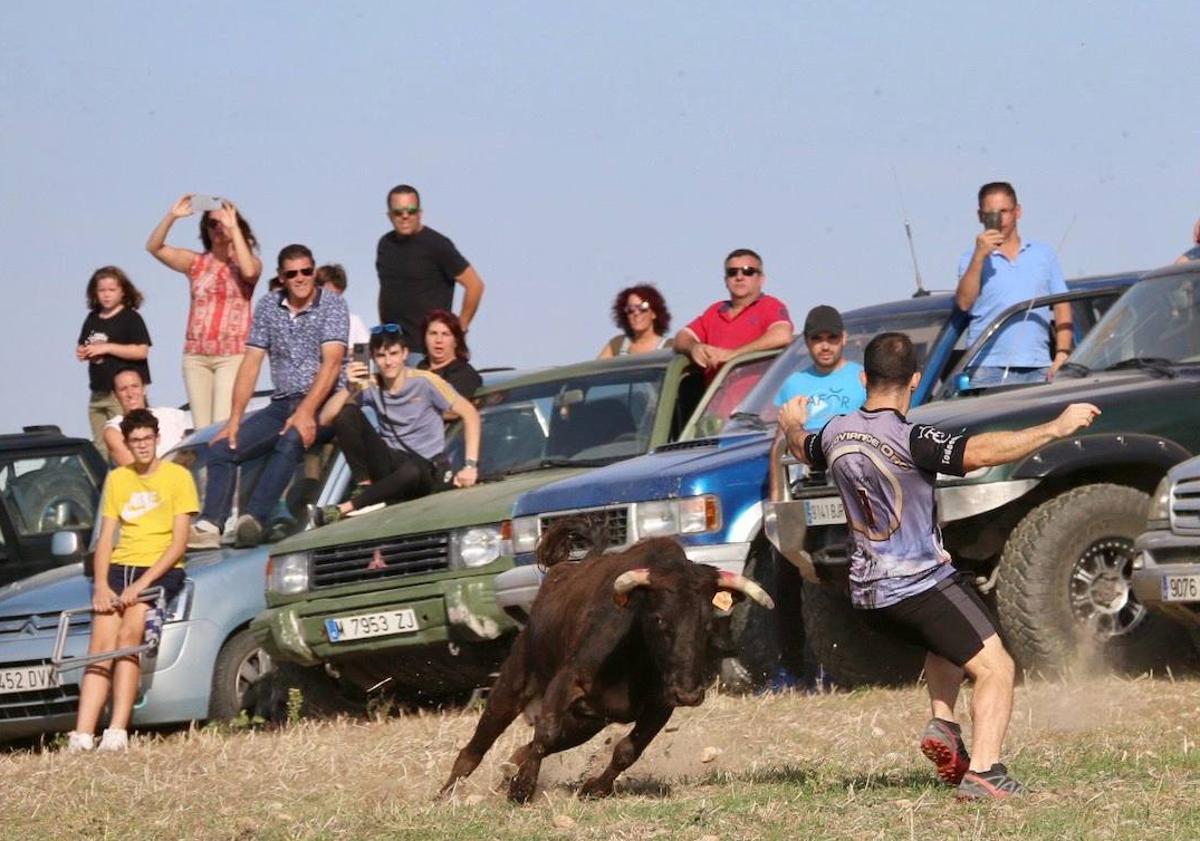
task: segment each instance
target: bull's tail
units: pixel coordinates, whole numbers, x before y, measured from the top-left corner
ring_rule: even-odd
[[[557,521],[542,535],[536,550],[537,563],[545,569],[563,561],[590,557],[602,553],[608,544],[608,534],[603,519],[583,516],[574,516]]]

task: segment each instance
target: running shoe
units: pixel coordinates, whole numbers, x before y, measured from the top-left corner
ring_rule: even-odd
[[[1009,776],[1005,765],[996,762],[986,771],[977,771],[969,770],[964,774],[956,795],[958,801],[968,801],[984,799],[1005,799],[1011,796],[1024,794],[1026,790],[1022,784]]]
[[[193,549],[219,549],[221,545],[222,532],[216,525],[201,519],[191,525],[186,548]]]
[[[94,749],[95,743],[93,734],[75,731],[71,731],[68,735],[67,753],[81,753],[88,752]]]
[[[128,750],[128,740],[127,731],[123,729],[118,729],[108,728],[103,732],[102,737],[97,750],[101,752],[122,752]]]
[[[247,513],[240,516],[236,522],[234,544],[235,548],[251,548],[256,547],[263,541],[263,527],[253,515]]]
[[[325,505],[317,508],[315,512],[314,521],[318,527],[324,526],[342,519],[343,515],[340,509],[337,505]]]
[[[920,742],[920,749],[925,756],[936,765],[938,777],[948,785],[959,785],[970,765],[970,757],[961,736],[960,725],[937,718],[933,718],[928,722]]]

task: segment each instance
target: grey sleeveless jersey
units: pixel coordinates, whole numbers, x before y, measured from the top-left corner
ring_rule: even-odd
[[[853,605],[862,608],[885,607],[927,590],[954,573],[938,527],[934,490],[937,473],[962,476],[966,434],[949,433],[931,426],[910,424],[895,410],[862,410],[833,418],[819,433],[806,439],[806,456],[814,468],[828,470],[842,498],[851,533],[850,588]]]

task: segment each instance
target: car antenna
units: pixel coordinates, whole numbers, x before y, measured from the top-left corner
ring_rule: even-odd
[[[919,267],[911,228],[895,166],[891,165],[891,169],[901,209],[903,222],[914,270],[915,282],[917,288],[913,296],[915,298],[927,296],[931,293],[924,287]]]
[[[1074,214],[1067,227],[1061,239],[1057,249],[1058,255],[1062,253],[1064,247],[1068,237],[1077,219],[1077,214]]]

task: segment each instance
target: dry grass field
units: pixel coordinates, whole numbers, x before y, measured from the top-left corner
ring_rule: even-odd
[[[431,800],[477,719],[474,712],[435,713],[370,721],[305,722],[278,730],[212,728],[140,737],[128,755],[71,756],[53,750],[0,752],[0,824],[5,838],[18,839],[521,839],[537,838],[664,839],[984,838],[1123,839],[1200,837],[1200,680],[1098,678],[1074,683],[1032,683],[1020,688],[1007,753],[1011,769],[1035,791],[1017,802],[956,804],[950,790],[936,785],[930,766],[914,746],[926,718],[923,694],[918,688],[809,695],[790,694],[745,698],[714,695],[700,708],[680,710],[607,801],[580,802],[572,790],[586,770],[607,761],[606,740],[624,729],[612,728],[587,745],[545,762],[537,797],[529,807],[510,807],[500,789],[505,757],[530,731],[517,723],[449,802]]]

